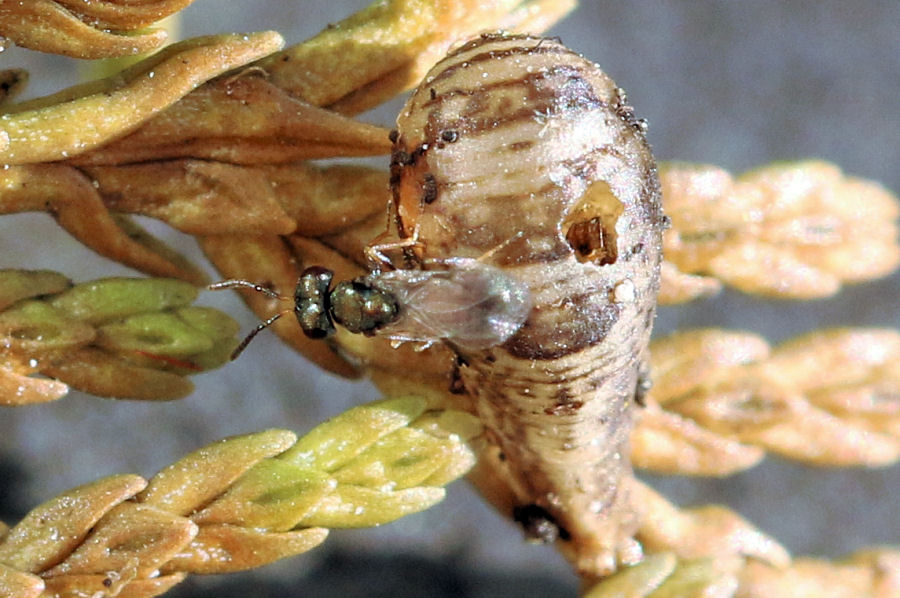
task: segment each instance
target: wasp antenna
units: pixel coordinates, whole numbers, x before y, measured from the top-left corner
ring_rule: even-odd
[[[238,279],[231,279],[208,285],[207,289],[214,291],[225,290],[239,288],[247,288],[275,299],[284,300],[288,300],[289,298],[279,294],[268,288],[250,281]]]
[[[250,332],[235,349],[231,354],[230,360],[236,360],[256,335],[263,330],[271,325],[281,317],[287,313],[290,313],[287,311],[283,311],[276,314],[265,321],[257,325],[255,329]]]

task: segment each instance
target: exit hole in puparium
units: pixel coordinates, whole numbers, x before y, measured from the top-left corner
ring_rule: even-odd
[[[569,212],[563,222],[562,228],[566,239],[580,262],[590,262],[602,265],[614,264],[618,257],[616,223],[624,211],[624,205],[613,193],[608,184],[601,180],[593,183],[586,191],[579,201]]]

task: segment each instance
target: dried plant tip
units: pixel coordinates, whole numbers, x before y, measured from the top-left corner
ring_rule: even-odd
[[[176,277],[200,284],[205,283],[205,275],[182,258],[153,239],[122,215],[112,214],[104,205],[98,191],[86,176],[74,168],[61,164],[34,164],[0,169],[0,213],[16,213],[34,211],[44,211],[53,215],[57,223],[82,243],[97,252],[119,262],[154,275]]]
[[[674,264],[668,261],[661,263],[659,305],[670,305],[683,303],[717,294],[722,290],[722,282],[712,277],[682,273]]]
[[[663,474],[710,476],[726,476],[757,465],[765,456],[765,450],[761,447],[745,444],[713,432],[690,419],[663,410],[654,403],[649,403],[638,415],[636,426],[631,436],[631,458],[635,467]]]
[[[320,237],[341,232],[357,225],[376,214],[379,225],[383,229],[385,208],[390,198],[388,173],[382,170],[348,165],[336,165],[323,168],[312,164],[296,164],[298,165],[264,166],[266,177],[275,188],[279,204],[296,222],[295,234],[311,237]],[[361,243],[358,255],[362,258],[362,247],[374,234]]]
[[[719,438],[758,446],[793,459],[824,466],[884,466],[900,460],[900,400],[900,372],[897,365],[900,354],[900,334],[891,329],[833,329],[803,335],[771,351],[765,342],[754,335],[717,330],[687,331],[653,343],[655,385],[650,395],[666,409],[680,414]],[[636,444],[645,458],[660,458],[658,445]],[[652,413],[647,425],[658,426],[661,420]],[[751,454],[741,449],[750,464]],[[652,437],[653,429],[644,431]]]
[[[731,373],[731,368],[755,363],[768,358],[770,354],[769,344],[760,336],[747,332],[709,328],[682,331],[652,341],[651,348],[653,387],[651,391],[655,400],[665,407],[666,403],[726,377]]]
[[[68,90],[55,95],[9,107],[10,112],[0,117],[0,129],[9,136],[9,147],[0,153],[0,163],[17,164],[56,160],[76,155],[128,132],[150,117],[173,103],[203,82],[217,75],[277,50],[282,44],[282,38],[276,33],[266,32],[247,35],[224,35],[192,39],[169,47],[109,79]],[[88,128],[78,125],[84,122],[95,122],[96,126]]]
[[[187,378],[179,374],[148,367],[127,363],[104,351],[91,348],[85,348],[80,350],[66,351],[65,360],[39,360],[42,373],[64,382],[70,386],[96,396],[142,400],[172,400],[187,397],[195,387]],[[166,360],[150,359],[156,365],[166,365]]]
[[[710,166],[671,164],[661,169],[664,204],[673,226],[664,236],[665,255],[674,268],[668,278],[683,286],[679,273],[708,275],[748,293],[799,299],[807,299],[832,295],[845,283],[853,283],[888,275],[900,262],[897,221],[898,199],[876,183],[844,175],[835,165],[812,161],[770,165],[733,179],[726,171]],[[691,291],[662,290],[674,300],[690,299]],[[713,282],[705,283],[711,291]]]
[[[201,160],[168,160],[129,165],[86,167],[82,169],[92,180],[107,209],[117,213],[135,214],[156,218],[183,232],[194,235],[243,233],[262,234],[290,234],[296,227],[295,218],[306,216],[299,208],[288,215],[282,204],[287,202],[281,183],[290,184],[289,180],[273,179],[263,169]],[[303,171],[307,166],[298,164],[287,167]],[[296,186],[305,188],[302,178]]]
[[[729,555],[753,557],[777,567],[783,567],[790,563],[790,555],[777,541],[760,531],[735,513],[722,506],[710,505],[692,509],[680,510],[648,486],[634,480],[632,488],[639,514],[640,523],[637,536],[648,553],[671,551],[681,559],[716,558]]]
[[[888,598],[897,596],[900,589],[900,549],[885,547],[861,551],[837,562],[831,562],[821,559],[808,558],[796,559],[789,568],[775,568],[750,560],[740,574],[740,596],[748,598],[790,597],[810,598],[851,596],[855,598]]]

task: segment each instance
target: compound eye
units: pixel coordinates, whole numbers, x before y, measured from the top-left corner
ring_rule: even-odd
[[[333,334],[335,329],[329,313],[328,297],[330,284],[333,278],[333,272],[320,266],[314,266],[304,270],[299,279],[294,294],[295,305],[294,310],[295,315],[305,335],[313,339],[321,339]]]
[[[356,333],[372,334],[380,328],[396,320],[399,314],[399,307],[395,298],[387,292],[375,288],[361,278],[351,282],[342,282],[336,285],[330,296],[330,313],[334,320],[351,332]]]

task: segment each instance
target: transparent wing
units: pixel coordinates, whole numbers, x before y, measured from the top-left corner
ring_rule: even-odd
[[[479,350],[502,344],[518,330],[526,320],[531,307],[531,299],[527,286],[496,267],[473,260],[455,260],[446,270],[397,270],[373,275],[367,280],[372,286],[393,295],[401,309],[397,320],[378,332],[396,340],[432,342],[442,339],[465,349]]]

